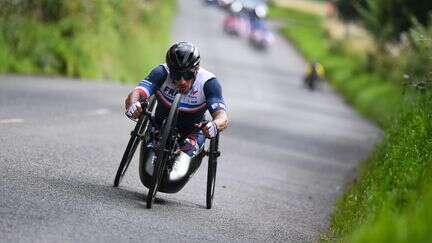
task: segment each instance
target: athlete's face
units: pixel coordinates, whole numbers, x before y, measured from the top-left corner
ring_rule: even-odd
[[[180,93],[185,94],[186,94],[190,91],[191,87],[192,89],[193,79],[190,79],[186,80],[182,77],[181,79],[177,80],[174,81],[176,86],[176,87]]]
[[[185,94],[187,94],[192,87],[196,75],[196,71],[187,71],[185,72],[171,72],[170,75],[180,93]]]

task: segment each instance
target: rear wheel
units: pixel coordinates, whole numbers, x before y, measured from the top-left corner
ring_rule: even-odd
[[[161,180],[163,176],[165,168],[166,163],[169,157],[173,153],[172,148],[173,150],[176,123],[178,111],[178,107],[180,102],[181,95],[179,92],[174,98],[169,114],[162,127],[160,144],[158,143],[156,151],[156,159],[150,185],[148,194],[146,200],[146,204],[147,208],[151,208]]]
[[[114,187],[118,187],[128,168],[135,152],[141,140],[140,136],[145,133],[148,127],[149,123],[149,117],[143,113],[139,119],[134,129],[131,133],[131,137],[124,153],[118,169],[114,181]],[[156,100],[152,96],[149,101],[149,107],[152,108]]]
[[[208,168],[207,181],[207,182],[206,205],[207,209],[211,209],[212,207],[215,189],[216,172],[217,168],[217,159],[219,156],[218,146],[219,138],[219,133],[215,138],[211,139],[210,143],[209,152]]]

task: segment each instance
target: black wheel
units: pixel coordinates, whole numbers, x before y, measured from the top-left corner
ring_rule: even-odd
[[[134,129],[131,133],[131,137],[124,153],[118,169],[114,181],[114,187],[118,187],[128,168],[135,152],[141,140],[140,136],[145,133],[148,127],[149,123],[149,117],[144,113],[139,119]],[[152,108],[155,102],[155,98],[151,96],[149,103],[150,110]]]
[[[181,95],[179,92],[174,98],[169,114],[162,127],[160,144],[158,143],[156,151],[156,159],[150,185],[148,194],[146,200],[146,204],[147,208],[151,208],[154,199],[158,189],[159,184],[164,172],[166,163],[169,157],[172,152],[174,142],[173,139],[176,123],[178,111],[178,107],[180,102]]]
[[[218,146],[219,140],[219,133],[215,138],[211,139],[210,143],[209,152],[208,168],[207,181],[206,203],[206,205],[207,209],[211,209],[212,207],[214,195],[217,165],[217,159],[219,156]]]

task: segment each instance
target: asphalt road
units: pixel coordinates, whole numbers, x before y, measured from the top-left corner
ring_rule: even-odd
[[[256,51],[243,39],[231,38],[223,34],[221,28],[221,13],[212,8],[204,8],[199,0],[183,0],[178,2],[180,11],[173,29],[175,40],[189,40],[197,44],[201,50],[203,66],[217,74],[223,86],[231,123],[221,138],[222,155],[219,161],[214,208],[210,210],[205,209],[206,166],[202,166],[196,175],[183,190],[175,194],[159,194],[154,209],[146,210],[144,200],[147,190],[140,184],[136,157],[119,189],[112,187],[113,178],[133,125],[123,114],[123,99],[132,87],[100,82],[40,77],[0,76],[0,242],[136,242],[151,241],[196,242],[200,241],[283,242],[298,242],[313,241],[327,226],[332,207],[346,180],[352,174],[357,163],[366,156],[380,136],[379,131],[345,105],[341,99],[325,86],[318,92],[307,92],[300,83],[305,64],[290,45],[278,38],[272,49],[267,52]]]

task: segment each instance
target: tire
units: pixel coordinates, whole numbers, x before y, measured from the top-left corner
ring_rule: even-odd
[[[139,119],[134,129],[131,133],[131,137],[124,153],[115,177],[113,186],[118,187],[126,172],[129,166],[135,152],[141,140],[140,135],[145,133],[148,127],[149,123],[149,117],[143,114]],[[149,101],[149,107],[152,108],[156,100],[152,96]]]
[[[156,157],[155,166],[151,180],[151,184],[146,199],[146,206],[149,210],[151,208],[160,183],[162,177],[165,169],[166,162],[169,156],[172,152],[172,146],[174,141],[172,141],[172,136],[175,129],[178,111],[178,107],[180,102],[181,96],[179,92],[174,98],[172,105],[167,118],[164,123],[161,133],[161,140],[158,146],[156,153]]]
[[[209,154],[208,167],[207,182],[206,203],[206,207],[207,209],[211,209],[212,207],[215,189],[216,174],[217,166],[217,159],[219,155],[218,146],[219,139],[219,135],[218,134],[215,138],[211,139],[210,143]]]

